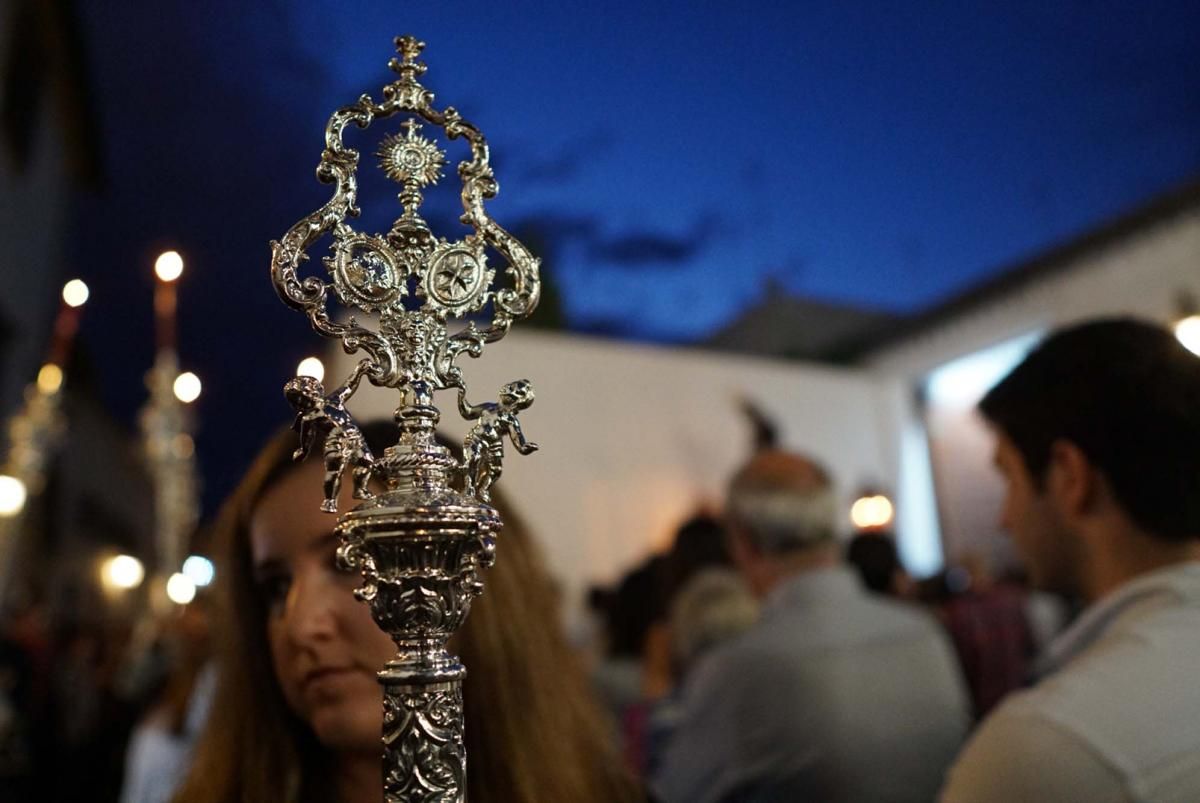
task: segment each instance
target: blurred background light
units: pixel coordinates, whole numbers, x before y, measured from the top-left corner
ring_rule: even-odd
[[[881,494],[875,494],[858,498],[852,505],[850,513],[851,520],[855,527],[861,530],[872,529],[880,529],[888,526],[892,522],[894,514],[894,506],[888,498]]]
[[[309,376],[314,378],[318,381],[322,381],[324,377],[324,366],[322,362],[319,358],[310,356],[302,360],[299,364],[296,371],[296,376]]]
[[[211,560],[203,556],[197,555],[191,555],[184,562],[182,568],[182,574],[188,578],[196,587],[204,587],[210,585],[215,576],[215,567]]]
[[[15,515],[23,509],[25,504],[27,495],[24,483],[16,477],[5,475],[0,475],[0,516],[6,517]]]
[[[155,272],[159,279],[165,282],[173,282],[181,276],[184,264],[181,256],[177,251],[169,250],[159,255],[155,262]]]
[[[110,588],[125,590],[133,589],[141,584],[145,576],[145,571],[142,562],[133,556],[122,554],[106,560],[102,566],[101,575],[103,584]]]
[[[186,433],[179,433],[172,439],[171,448],[173,456],[179,459],[186,459],[193,456],[195,448],[194,439]]]
[[[78,307],[86,303],[89,297],[89,288],[82,280],[74,279],[67,282],[63,287],[62,296],[64,302],[71,307]]]
[[[166,594],[171,601],[179,605],[186,605],[194,599],[196,594],[196,585],[189,577],[182,573],[174,573],[168,580],[166,584]]]
[[[36,380],[38,388],[42,393],[50,394],[58,391],[62,385],[63,377],[63,373],[60,367],[53,363],[46,363],[40,369]]]
[[[191,372],[183,372],[176,379],[173,386],[174,392],[177,398],[184,403],[189,403],[193,402],[200,396],[202,388],[201,382],[198,376]]]
[[[1174,331],[1177,338],[1185,347],[1198,356],[1200,356],[1200,314],[1193,314],[1181,320],[1175,324]]]

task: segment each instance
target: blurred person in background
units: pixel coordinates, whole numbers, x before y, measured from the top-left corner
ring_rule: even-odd
[[[210,615],[211,601],[207,589],[199,589],[194,600],[181,608],[165,625],[164,639],[168,663],[168,673],[161,691],[133,732],[126,754],[124,779],[120,799],[121,803],[165,803],[169,801],[187,773],[196,741],[207,720],[217,673],[211,660]]]
[[[282,432],[266,447],[225,509],[218,530],[218,583],[224,604],[219,610],[220,675],[212,715],[199,745],[192,772],[176,800],[180,803],[242,803],[246,801],[373,803],[382,799],[381,767],[382,693],[375,674],[396,652],[390,638],[374,624],[368,607],[352,597],[362,578],[335,568],[335,517],[320,512],[323,468],[320,458],[292,463],[295,434]],[[474,803],[617,802],[644,798],[622,767],[598,707],[589,696],[586,681],[555,620],[553,587],[527,531],[495,490],[492,499],[507,525],[498,537],[498,562],[486,575],[486,589],[450,646],[470,668],[464,683],[468,798]],[[393,424],[369,424],[361,427],[370,449],[378,454],[396,438]],[[349,486],[343,487],[341,510],[352,506]]]
[[[604,654],[591,670],[591,680],[622,735],[628,730],[627,722],[634,708],[641,705],[645,698],[647,654],[652,628],[665,614],[665,556],[654,554],[625,575],[614,590],[597,600],[604,604]],[[627,754],[631,750],[626,743]]]
[[[724,525],[714,516],[701,511],[686,520],[677,530],[670,550],[662,557],[656,579],[658,586],[655,595],[654,617],[645,636],[642,693],[646,700],[655,700],[669,693],[678,682],[680,673],[673,646],[675,638],[671,624],[671,611],[678,598],[697,575],[709,569],[732,568],[731,558],[726,547]]]
[[[654,784],[665,803],[714,803],[728,801],[927,801],[933,798],[966,730],[966,701],[951,648],[937,623],[922,611],[867,593],[851,569],[844,567],[836,537],[837,505],[828,474],[810,458],[768,449],[755,455],[731,482],[727,514],[733,560],[752,591],[764,600],[760,622],[740,636],[714,650],[687,680],[681,719]]]
[[[56,630],[52,655],[48,713],[48,737],[42,744],[43,754],[38,757],[38,798],[51,801],[117,801],[122,779],[124,751],[142,701],[129,698],[121,687],[121,667],[130,639],[129,627],[80,618],[61,621]],[[69,603],[63,606],[64,610],[91,615],[96,610]]]
[[[47,736],[45,724],[48,700],[49,646],[42,606],[30,587],[21,587],[6,606],[0,631],[0,800],[23,800],[36,798],[37,760],[45,751],[44,746]]]
[[[682,694],[688,677],[716,647],[748,630],[757,620],[759,613],[758,602],[739,575],[733,569],[714,566],[700,570],[678,592],[670,607],[668,623],[673,684],[669,692],[654,703],[649,712],[644,741],[644,755],[640,770],[649,778],[660,769],[663,754],[683,716]]]
[[[845,553],[847,563],[854,567],[866,588],[874,593],[909,599],[914,593],[912,582],[900,561],[893,536],[890,532],[872,530],[855,534],[847,545]]]
[[[0,800],[14,800],[33,797],[34,793],[34,724],[36,713],[34,696],[32,691],[33,679],[30,658],[18,644],[7,638],[0,638]]]
[[[733,568],[726,544],[726,531],[721,521],[712,515],[701,511],[684,522],[678,529],[671,547],[661,561],[658,617],[649,625],[644,644],[640,701],[626,710],[623,725],[627,760],[645,777],[656,769],[664,746],[677,721],[679,712],[679,690],[689,668],[711,647],[745,629],[757,616],[757,604]]]
[[[997,580],[981,555],[968,554],[951,570],[955,589],[933,608],[947,630],[955,647],[972,700],[973,717],[980,720],[1007,695],[1026,684],[1035,652],[1035,644],[1028,618],[1029,601],[1026,589],[1012,582]]]
[[[1195,680],[1200,661],[1200,361],[1161,326],[1128,318],[1087,322],[1052,334],[982,399],[979,408],[996,436],[995,462],[1007,486],[1002,518],[1034,586],[1085,599],[1090,606],[1052,645],[1037,667],[1041,678],[1034,688],[1008,697],[982,724],[953,767],[943,794],[944,803],[1019,801],[1200,801],[1200,693]]]

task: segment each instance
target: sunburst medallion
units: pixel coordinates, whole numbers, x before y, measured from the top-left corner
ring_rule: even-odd
[[[407,129],[405,134],[392,134],[383,140],[376,154],[380,160],[380,166],[389,178],[404,185],[413,180],[422,188],[436,183],[443,176],[442,169],[446,163],[446,154],[432,141],[416,133],[421,127],[414,119],[408,119],[401,125]]]

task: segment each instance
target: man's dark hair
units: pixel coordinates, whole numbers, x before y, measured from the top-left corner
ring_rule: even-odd
[[[1177,542],[1200,535],[1200,358],[1188,351],[1167,329],[1155,324],[1134,319],[1102,319],[1057,331],[1049,336],[981,400],[979,408],[983,415],[1013,442],[1036,483],[1042,484],[1054,441],[1061,439],[1075,444],[1107,479],[1119,504],[1137,525],[1157,537]]]

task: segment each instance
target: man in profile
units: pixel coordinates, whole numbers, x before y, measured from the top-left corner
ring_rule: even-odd
[[[1090,606],[1050,647],[1039,666],[1041,679],[1032,689],[1010,696],[985,721],[952,768],[942,798],[945,803],[1076,801],[1200,801],[1200,549],[1200,361],[1162,327],[1133,320],[1102,320],[1053,333],[985,397],[979,406],[996,437],[995,460],[1008,488],[1001,518],[1036,586],[1081,597]]]
[[[696,666],[685,687],[681,723],[667,750],[654,787],[665,803],[714,803],[786,801],[929,801],[933,798],[966,730],[967,704],[952,650],[935,622],[919,610],[866,592],[852,571],[843,566],[836,536],[837,508],[829,477],[817,463],[797,455],[770,450],[758,453],[732,480],[727,507],[731,552],[738,569],[752,590],[764,600],[761,622],[736,639],[721,646]]]

